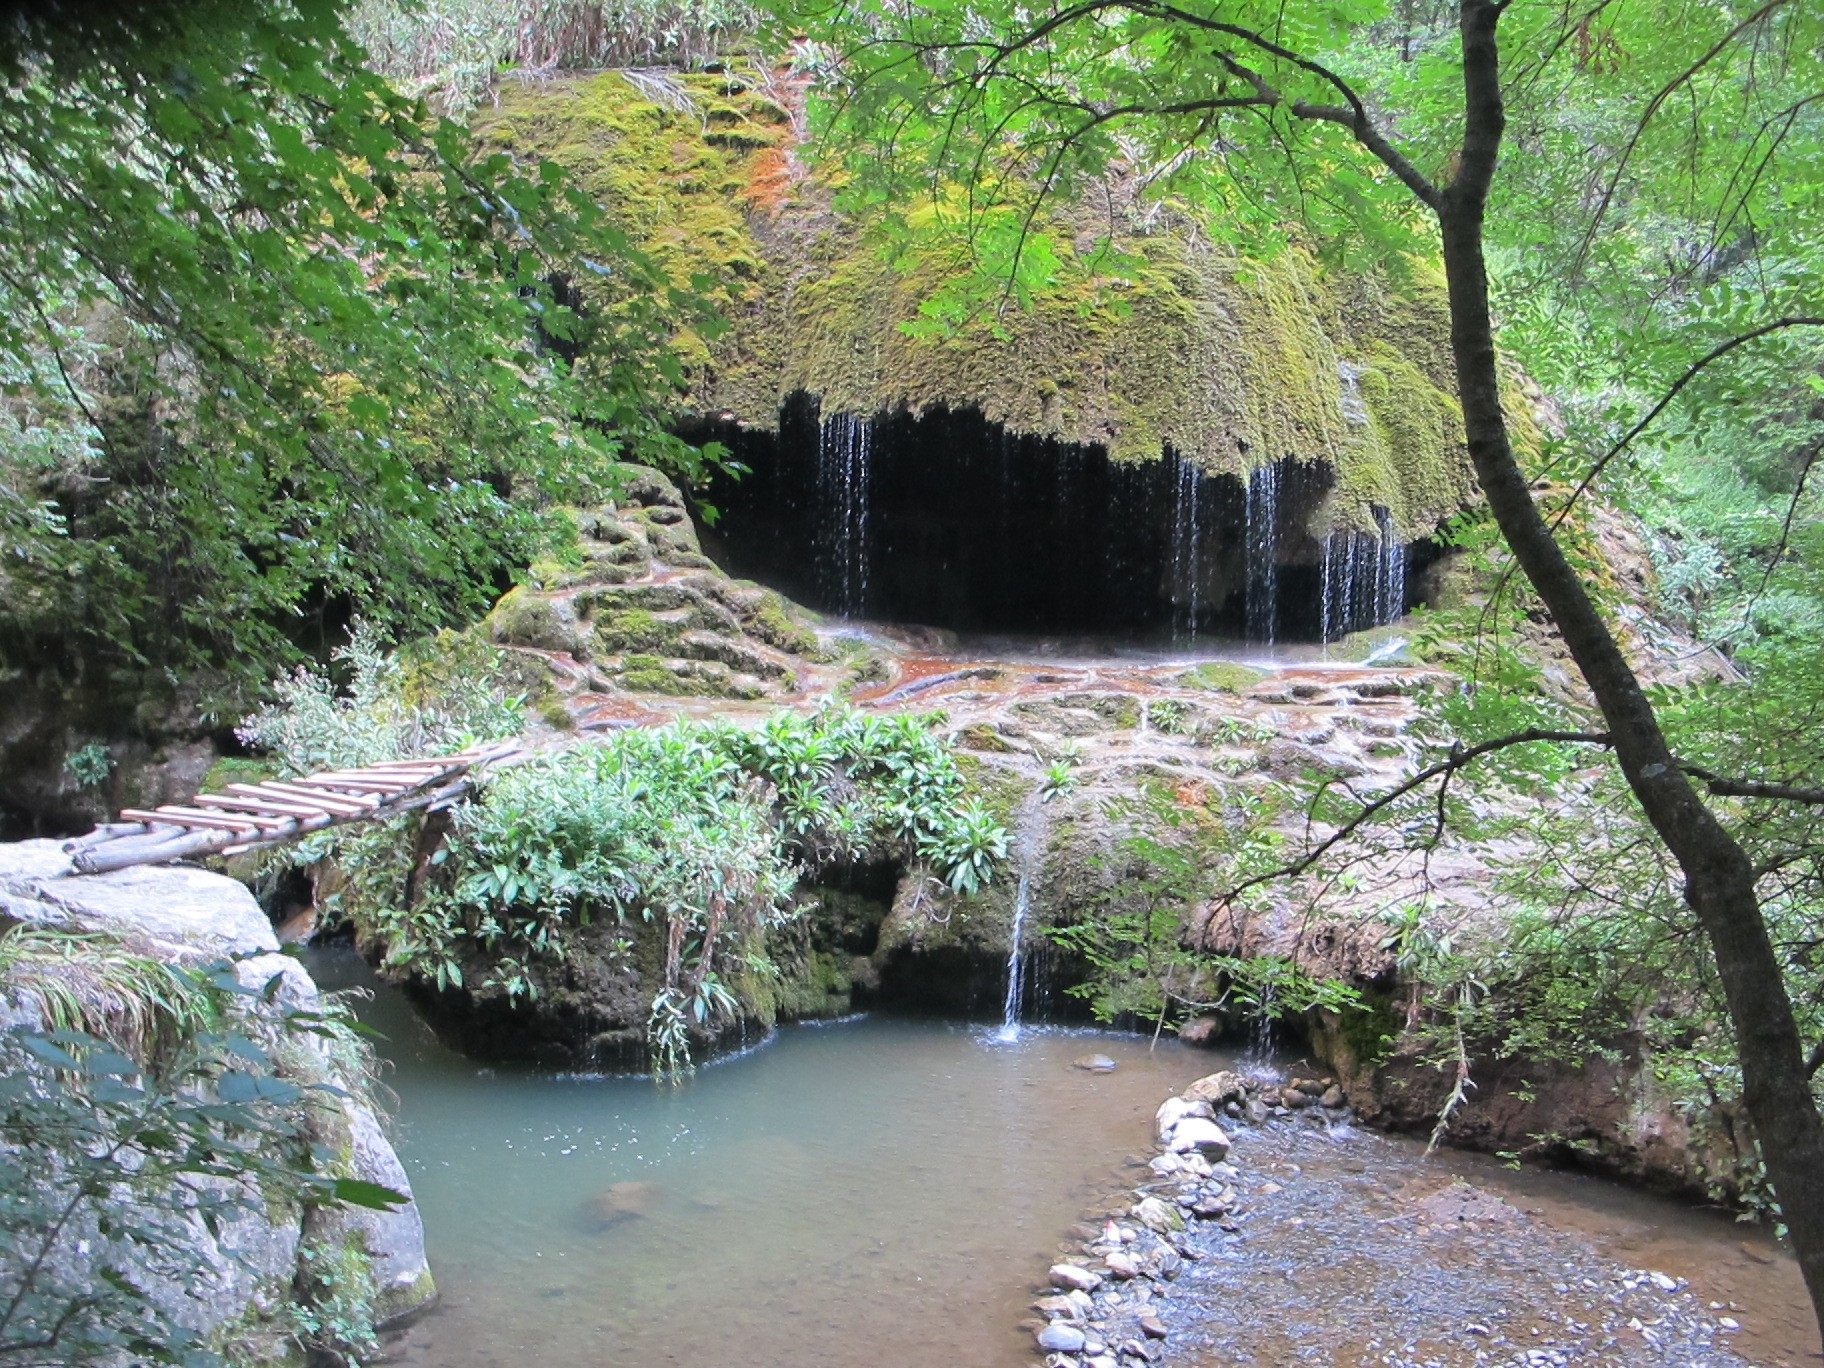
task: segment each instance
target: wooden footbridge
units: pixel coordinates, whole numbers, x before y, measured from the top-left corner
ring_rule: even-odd
[[[227,784],[225,793],[200,793],[188,804],[122,810],[119,819],[63,846],[75,873],[88,874],[215,854],[230,855],[285,843],[326,828],[395,816],[409,811],[445,809],[467,797],[477,770],[521,755],[515,743],[497,742],[447,756],[386,762],[361,768],[325,771],[291,779]]]

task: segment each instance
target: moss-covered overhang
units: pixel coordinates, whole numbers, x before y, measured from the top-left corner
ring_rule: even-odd
[[[1442,278],[1424,266],[1404,270],[1397,285],[1372,275],[1339,276],[1296,248],[1250,262],[1180,229],[1130,236],[1119,245],[1129,258],[1119,279],[1086,272],[993,319],[945,330],[906,328],[947,278],[938,260],[891,263],[828,208],[828,198],[794,166],[790,117],[761,91],[725,74],[677,76],[663,108],[619,72],[503,87],[497,107],[478,116],[479,132],[496,145],[561,161],[680,282],[706,277],[731,329],[715,339],[680,337],[697,408],[765,428],[775,424],[782,400],[800,390],[819,396],[825,413],[971,406],[1014,431],[1106,447],[1117,460],[1157,460],[1168,448],[1215,473],[1238,473],[1284,458],[1331,464],[1339,475],[1320,519],[1329,525],[1373,529],[1372,505],[1385,507],[1401,529],[1417,535],[1464,505],[1472,486],[1452,384]]]

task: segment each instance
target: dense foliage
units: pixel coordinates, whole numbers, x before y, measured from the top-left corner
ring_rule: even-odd
[[[410,91],[431,96],[448,112],[460,114],[483,99],[501,72],[532,79],[552,72],[615,68],[696,67],[713,60],[752,31],[758,14],[745,0],[511,0],[504,4],[494,0],[362,0],[351,12],[349,26],[376,69]]]
[[[612,924],[629,967],[641,940],[656,942],[649,1029],[656,1066],[672,1072],[688,1064],[689,1034],[729,1023],[743,1007],[727,983],[731,965],[768,975],[766,931],[802,913],[792,894],[805,871],[835,863],[894,858],[928,867],[959,893],[974,893],[991,878],[1006,849],[1006,832],[980,800],[969,796],[952,756],[920,718],[870,716],[832,706],[807,717],[781,711],[759,726],[683,722],[578,743],[490,773],[430,857],[435,875],[419,878],[422,824],[418,819],[324,834],[301,846],[295,859],[333,862],[338,878],[323,910],[351,921],[391,968],[441,986],[503,991],[509,999],[537,995],[537,966],[562,960],[578,929]],[[293,772],[446,751],[513,731],[519,708],[500,697],[501,660],[491,649],[453,635],[388,656],[363,632],[339,657],[352,682],[344,693],[323,673],[304,669],[279,684],[280,702],[250,720],[243,733]]]
[[[597,499],[624,453],[690,463],[660,424],[681,371],[664,343],[691,307],[554,167],[477,154],[463,128],[403,96],[366,67],[335,0],[246,5],[197,0],[124,25],[74,23],[66,10],[7,29],[0,99],[0,301],[7,324],[0,332],[0,535],[6,548],[0,646],[11,660],[89,659],[175,671],[211,665],[253,682],[351,612],[417,632],[474,613],[561,528],[544,510],[553,499]],[[606,280],[587,319],[566,305],[562,281],[583,273]]]
[[[398,1196],[365,1182],[335,1176],[337,1158],[325,1117],[341,1115],[337,1089],[291,1075],[283,1061],[301,1049],[332,1049],[358,1058],[360,1048],[339,1011],[274,1013],[263,986],[242,984],[230,964],[184,970],[134,953],[105,937],[13,925],[0,933],[0,988],[20,1009],[0,1036],[0,1363],[13,1365],[113,1362],[212,1365],[235,1361],[234,1328],[197,1325],[184,1304],[198,1275],[199,1245],[242,1222],[271,1220],[273,1211],[342,1202],[384,1206]],[[344,1288],[344,1314],[331,1323],[306,1300],[281,1334],[328,1352],[366,1351],[372,1342],[372,1319],[360,1313],[367,1290]]]

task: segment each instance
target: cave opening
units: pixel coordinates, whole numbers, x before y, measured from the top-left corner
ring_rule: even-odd
[[[1198,635],[1264,642],[1323,641],[1396,619],[1420,602],[1425,569],[1441,552],[1435,541],[1398,533],[1386,509],[1374,508],[1377,533],[1347,530],[1314,536],[1312,519],[1336,482],[1332,466],[1290,458],[1255,468],[1249,477],[1210,474],[1174,453],[1150,462],[1116,462],[1101,448],[1014,433],[969,408],[822,417],[815,398],[799,393],[783,406],[776,431],[701,421],[684,435],[723,442],[745,474],[715,476],[703,495],[718,517],[705,531],[705,546],[731,573],[761,581],[820,611],[843,617],[939,627],[969,633],[1043,633],[1184,641]]]

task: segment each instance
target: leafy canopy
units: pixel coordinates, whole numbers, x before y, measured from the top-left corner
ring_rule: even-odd
[[[360,612],[385,626],[435,626],[472,612],[553,533],[548,503],[599,498],[625,454],[689,466],[695,458],[660,427],[681,373],[666,344],[693,299],[668,285],[555,166],[478,155],[461,127],[392,90],[345,33],[339,0],[293,0],[255,5],[196,0],[143,22],[82,22],[65,13],[7,30],[0,90],[0,410],[0,534],[6,545],[7,651],[48,649],[73,632],[77,648],[170,666],[224,661],[257,678],[303,634],[300,616]],[[587,274],[608,282],[589,318],[566,306],[565,280]]]

